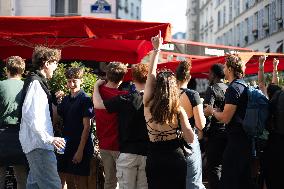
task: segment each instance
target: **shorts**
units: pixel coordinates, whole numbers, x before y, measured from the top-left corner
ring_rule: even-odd
[[[57,154],[57,168],[59,173],[66,173],[74,175],[83,176],[89,176],[90,174],[90,164],[92,156],[90,155],[83,155],[82,161],[80,163],[76,164],[75,164],[72,162],[73,156],[68,156],[64,154]]]

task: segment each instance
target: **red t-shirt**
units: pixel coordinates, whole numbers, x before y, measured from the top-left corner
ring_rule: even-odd
[[[104,109],[95,109],[96,129],[96,133],[99,141],[99,145],[100,149],[108,150],[119,151],[118,134],[118,122],[117,113],[109,113]],[[105,86],[101,86],[99,89],[100,94],[103,100],[105,100],[109,99],[118,95],[125,94],[128,92],[126,91],[119,91],[118,89],[114,88],[110,88]]]

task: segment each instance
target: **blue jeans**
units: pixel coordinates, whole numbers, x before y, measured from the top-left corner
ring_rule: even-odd
[[[57,170],[57,161],[54,152],[49,150],[41,149],[36,149],[32,151],[26,154],[26,155],[29,165],[30,170],[28,175],[27,184],[27,189],[61,189],[61,183]]]
[[[198,139],[196,133],[194,136],[194,140],[192,144],[188,144],[190,145],[192,150],[192,154],[189,155],[186,160],[187,162],[187,168],[186,185],[186,189],[205,189],[205,188],[202,182],[202,160],[200,147]]]

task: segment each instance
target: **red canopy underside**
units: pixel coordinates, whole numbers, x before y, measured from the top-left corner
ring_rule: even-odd
[[[31,58],[33,48],[38,45],[42,45],[54,48],[58,48],[62,50],[62,59],[67,60],[74,60],[113,61],[119,61],[132,64],[137,63],[153,48],[150,41],[151,37],[157,35],[160,30],[165,41],[169,41],[171,37],[171,26],[167,23],[159,23],[136,21],[110,19],[106,19],[87,17],[0,17],[0,58],[4,59],[12,55],[17,55],[27,59]]]
[[[213,64],[220,63],[224,64],[225,62],[225,56],[220,56],[222,57],[213,57],[201,59],[192,59],[192,68],[190,72],[193,78],[207,78],[210,68]],[[272,72],[273,70],[273,58],[275,58],[279,59],[278,71],[279,70],[284,70],[284,54],[274,54],[272,52],[270,56],[269,53],[265,53],[269,55],[268,56],[267,59],[265,63],[264,70],[266,72]],[[245,73],[248,75],[253,74],[257,74],[258,70],[258,61],[260,54],[261,53],[255,53],[252,57],[245,61],[243,62],[246,62],[246,68]],[[179,63],[179,61],[174,61],[170,62],[167,62],[158,64],[157,69],[158,71],[166,69],[175,72],[177,67]],[[131,79],[131,71],[130,69],[125,77],[125,81],[130,81]],[[240,56],[247,56],[247,53],[240,53]]]
[[[108,62],[113,61],[119,61],[132,64],[139,63],[141,60],[152,48],[151,42],[144,40],[121,40],[99,39],[68,39],[64,38],[58,39],[51,38],[47,39],[38,38],[34,39],[30,39],[23,46],[21,41],[15,41],[0,40],[0,58],[3,59],[15,55],[20,56],[26,59],[30,59],[31,57],[34,46],[34,44],[41,45],[62,49],[62,59],[67,60],[83,60],[104,61]]]

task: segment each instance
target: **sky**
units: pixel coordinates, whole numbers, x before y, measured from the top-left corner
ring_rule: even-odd
[[[186,30],[186,18],[185,13],[186,15],[187,0],[141,0],[142,4],[141,15],[143,21],[158,22],[171,23],[172,27],[172,34],[174,34],[177,32],[185,32]]]

